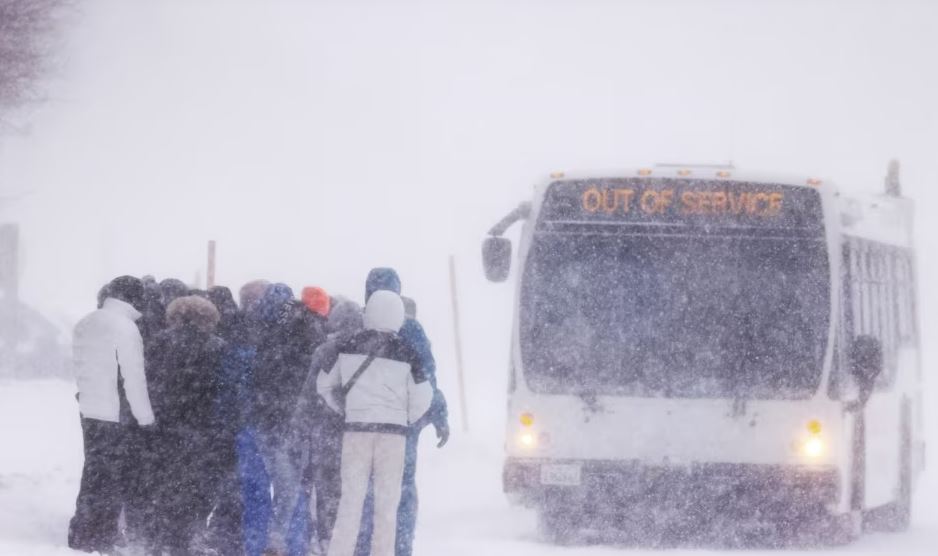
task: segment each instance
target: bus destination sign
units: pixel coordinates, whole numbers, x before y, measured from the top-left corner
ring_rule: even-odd
[[[818,190],[792,186],[744,182],[664,179],[612,179],[556,182],[550,186],[542,210],[542,221],[547,222],[577,224],[602,223],[641,224],[704,227],[757,228],[787,228],[817,230],[822,228],[820,196]]]

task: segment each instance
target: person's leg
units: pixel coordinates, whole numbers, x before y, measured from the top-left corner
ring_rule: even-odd
[[[415,431],[408,434],[406,441],[405,464],[402,485],[401,499],[397,519],[397,535],[395,556],[411,556],[413,549],[413,541],[416,527],[418,508],[418,501],[416,483],[417,450],[419,438],[419,431]]]
[[[120,424],[90,419],[82,419],[84,461],[80,489],[76,504],[76,511],[70,523],[68,541],[69,547],[80,550],[110,550],[119,538],[118,522],[121,508],[120,493],[120,449],[117,445],[120,441]]]
[[[289,527],[286,540],[288,556],[304,556],[308,554],[310,550],[312,531],[312,517],[310,511],[310,497],[308,493],[304,491],[299,494],[289,523]]]
[[[370,556],[373,533],[374,499],[373,483],[370,479],[363,505],[358,538],[355,552],[355,556]]]
[[[341,431],[329,429],[323,434],[316,449],[317,462],[314,478],[314,482],[316,494],[317,528],[320,543],[324,546],[328,544],[335,523],[341,492]]]
[[[260,435],[260,447],[265,466],[272,485],[272,515],[269,527],[267,548],[278,554],[286,554],[288,531],[300,493],[299,475],[294,469],[294,462],[288,451],[289,447],[284,445],[279,435],[269,432]]]
[[[374,501],[373,483],[369,481],[365,500],[364,500],[357,543],[355,552],[355,556],[370,556],[373,533]]]
[[[374,467],[374,525],[371,556],[394,556],[398,510],[401,497],[401,489],[404,467],[406,438],[402,435],[379,434],[375,444]]]
[[[329,545],[328,556],[352,556],[357,542],[362,508],[374,459],[374,445],[376,434],[370,433],[348,432],[344,435],[341,470],[341,495],[336,522]]]
[[[221,554],[239,554],[243,552],[243,532],[242,527],[243,509],[237,463],[236,441],[234,435],[225,437],[225,442],[221,448],[223,457],[219,463],[220,475],[215,495],[215,506],[212,518],[213,540],[214,548]]]
[[[270,492],[270,482],[257,446],[255,430],[247,428],[239,433],[237,438],[238,470],[243,506],[243,515],[242,528],[244,536],[244,549],[247,556],[260,556],[266,547],[268,526],[271,511]]]

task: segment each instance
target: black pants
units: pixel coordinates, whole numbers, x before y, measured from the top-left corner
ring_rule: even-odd
[[[156,512],[155,503],[159,462],[156,456],[156,450],[159,440],[157,431],[152,428],[143,428],[133,425],[125,428],[123,432],[125,451],[122,470],[123,498],[123,507],[127,537],[131,543],[151,549],[155,541],[155,520]]]
[[[96,550],[104,552],[113,548],[120,536],[118,521],[121,512],[123,495],[121,471],[126,457],[123,427],[118,423],[82,418],[84,453],[84,463],[79,494],[76,503],[76,511],[70,523],[67,542],[71,548],[90,552]]]
[[[213,546],[220,554],[227,556],[236,556],[244,553],[243,530],[242,524],[243,516],[243,504],[240,481],[238,476],[235,431],[221,433],[218,442],[218,464],[215,471],[215,504],[211,520],[211,534]]]
[[[211,439],[206,433],[183,430],[161,430],[159,455],[160,465],[156,504],[157,535],[160,548],[174,556],[189,554],[189,546],[192,540],[203,531],[214,504],[217,484],[213,473],[216,467]]]

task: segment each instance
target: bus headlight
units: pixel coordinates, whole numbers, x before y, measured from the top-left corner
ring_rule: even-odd
[[[822,457],[825,452],[825,443],[822,436],[823,426],[819,420],[814,419],[808,422],[806,427],[808,434],[806,438],[800,443],[800,452],[806,459],[815,460]]]
[[[824,454],[825,447],[822,439],[816,436],[812,436],[805,441],[802,446],[802,454],[809,459],[816,459],[820,457]]]
[[[520,445],[524,448],[529,449],[533,449],[537,444],[537,437],[533,432],[529,431],[524,431],[519,435],[518,440]]]

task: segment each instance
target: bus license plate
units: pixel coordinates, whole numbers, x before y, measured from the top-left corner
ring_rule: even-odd
[[[581,464],[546,464],[541,466],[541,484],[547,485],[568,486],[579,486],[581,482]]]

